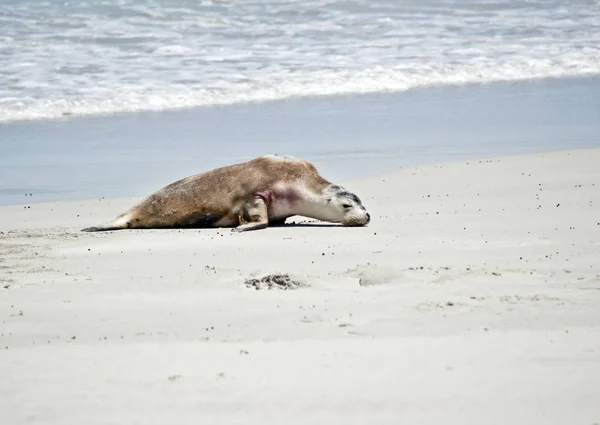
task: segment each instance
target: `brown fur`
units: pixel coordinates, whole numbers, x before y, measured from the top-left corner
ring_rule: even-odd
[[[284,197],[292,201],[298,193],[279,193],[273,189],[277,183],[284,182],[292,183],[300,181],[315,193],[321,193],[323,189],[331,184],[321,176],[315,167],[307,161],[299,159],[288,159],[263,156],[244,163],[219,168],[184,178],[157,191],[107,225],[82,229],[86,231],[111,230],[123,228],[141,228],[235,226],[255,222],[268,220],[261,211],[268,209],[272,199]],[[234,206],[244,204],[243,211],[233,211]],[[114,224],[124,217],[128,217],[126,223]]]

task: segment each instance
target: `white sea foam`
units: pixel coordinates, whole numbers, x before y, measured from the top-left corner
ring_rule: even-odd
[[[279,2],[239,0],[220,2],[125,0],[110,2],[100,0],[60,2],[6,0],[0,6],[0,122],[30,119],[55,118],[67,115],[102,114],[272,100],[292,97],[407,90],[419,87],[600,74],[600,4],[587,1],[478,1],[398,2],[390,0],[316,0]]]

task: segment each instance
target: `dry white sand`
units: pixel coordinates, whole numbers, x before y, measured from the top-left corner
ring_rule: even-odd
[[[106,221],[130,206],[134,200],[98,200],[0,207],[0,423],[5,424],[202,424],[219,423],[293,424],[587,424],[600,423],[600,149],[596,149],[407,168],[379,178],[345,184],[360,195],[374,219],[367,228],[351,228],[317,225],[289,226],[239,234],[223,230],[164,230],[79,233],[82,227]],[[245,280],[259,273],[289,273],[308,286],[286,291],[246,288]]]

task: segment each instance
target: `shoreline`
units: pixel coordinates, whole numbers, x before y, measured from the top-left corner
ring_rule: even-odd
[[[338,181],[331,181],[331,183],[338,184],[352,190],[352,185],[359,185],[364,186],[365,182],[381,180],[387,177],[394,176],[400,172],[407,173],[422,167],[435,167],[454,166],[461,163],[477,163],[498,161],[519,158],[525,159],[555,154],[568,154],[582,152],[595,152],[599,147],[582,147],[574,149],[558,149],[513,155],[509,154],[501,154],[494,156],[489,156],[475,157],[471,156],[457,159],[449,159],[445,161],[408,164],[395,169],[387,170],[374,174]],[[0,211],[12,208],[18,209],[33,205],[40,206],[68,205],[85,204],[96,202],[113,203],[117,204],[134,203],[140,201],[153,192],[149,192],[139,196],[104,197],[42,201],[33,201],[10,204],[0,204]],[[166,182],[163,187],[173,182]],[[162,187],[157,187],[153,190],[158,190]],[[23,198],[28,198],[25,194]]]
[[[219,103],[156,109],[126,110],[115,112],[90,113],[76,114],[66,111],[59,117],[35,118],[23,118],[0,121],[0,126],[17,124],[66,122],[73,120],[83,119],[128,117],[169,113],[192,112],[205,109],[245,107],[257,107],[263,105],[267,105],[301,101],[313,102],[328,99],[336,99],[340,100],[364,97],[391,96],[449,89],[465,89],[492,86],[531,85],[560,82],[571,82],[600,80],[600,74],[591,72],[574,75],[550,76],[535,78],[503,79],[480,82],[479,81],[467,82],[445,83],[417,86],[401,90],[370,91],[327,94],[293,95],[287,97],[270,99]]]
[[[286,100],[274,102],[123,115],[74,118],[70,120],[0,124],[3,155],[0,159],[0,205],[86,198],[142,196],[180,178],[216,167],[246,160],[267,153],[289,154],[309,159],[330,180],[346,180],[371,176],[412,164],[436,163],[442,161],[598,146],[600,139],[600,78],[589,78],[433,88],[405,92]],[[34,195],[24,200],[25,193]]]

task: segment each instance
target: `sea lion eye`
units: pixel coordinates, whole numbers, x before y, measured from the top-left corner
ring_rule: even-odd
[[[342,206],[344,209],[348,209],[352,207],[350,204],[342,204]]]

